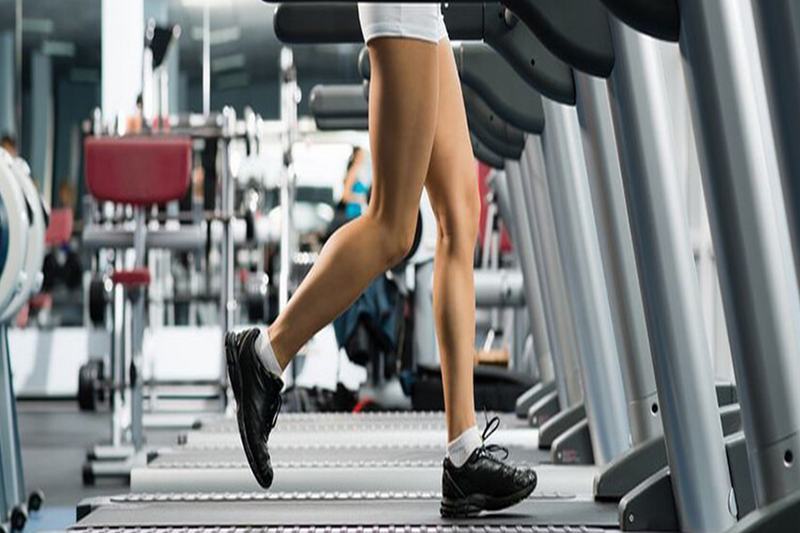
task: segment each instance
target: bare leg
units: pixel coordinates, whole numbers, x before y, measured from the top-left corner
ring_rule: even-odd
[[[273,349],[282,368],[286,367],[302,345],[349,306],[376,276],[384,272],[403,258],[413,242],[420,195],[428,169],[436,122],[439,87],[437,45],[419,40],[396,38],[377,38],[369,42],[371,69],[369,127],[374,179],[370,203],[365,214],[342,227],[328,240],[315,264],[290,300],[285,310],[269,328],[268,332]]]
[[[442,371],[449,442],[475,424],[473,385],[473,364],[475,349],[475,306],[473,256],[477,235],[480,204],[475,162],[472,153],[460,84],[449,40],[445,39],[438,44],[439,100],[438,117],[426,186],[438,224],[438,234],[434,270],[433,303],[438,340],[442,361]]]

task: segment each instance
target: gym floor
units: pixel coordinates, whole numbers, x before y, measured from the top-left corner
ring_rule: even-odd
[[[75,507],[80,500],[87,497],[127,492],[128,488],[126,482],[113,480],[100,480],[95,488],[82,486],[81,468],[85,459],[86,452],[91,446],[108,438],[108,414],[104,412],[94,413],[79,412],[75,400],[67,401],[22,401],[18,403],[19,423],[27,489],[43,489],[46,498],[43,510],[31,516],[24,533],[61,529],[75,522]],[[148,442],[157,445],[170,445],[175,443],[177,430],[152,431],[148,430]]]

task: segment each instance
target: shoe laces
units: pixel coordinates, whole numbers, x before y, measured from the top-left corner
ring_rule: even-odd
[[[496,461],[505,461],[509,455],[509,451],[506,447],[496,444],[486,444],[486,442],[493,433],[499,428],[500,422],[500,417],[495,415],[490,420],[487,413],[484,409],[484,415],[486,422],[481,438],[482,444],[479,450],[481,454]],[[494,454],[499,454],[502,452],[503,456],[501,460]]]

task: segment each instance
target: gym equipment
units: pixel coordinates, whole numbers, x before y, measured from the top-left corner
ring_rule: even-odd
[[[41,491],[26,493],[19,436],[17,416],[10,361],[8,338],[9,324],[29,298],[40,289],[42,277],[41,271],[44,254],[44,243],[47,213],[25,168],[0,148],[0,421],[0,525],[13,531],[21,531],[27,521],[29,511],[38,511],[45,498]]]
[[[316,121],[320,119],[329,119],[345,121],[349,119],[363,119],[367,117],[368,109],[368,104],[364,86],[357,84],[353,85],[336,85],[316,86],[311,90],[309,98],[309,107]]]
[[[181,28],[177,26],[159,27],[154,19],[149,19],[145,31],[145,44],[143,58],[142,87],[142,114],[145,121],[156,130],[167,127],[169,112],[169,105],[168,88],[169,80],[165,60],[171,48],[181,35]]]
[[[798,293],[796,265],[792,265],[790,235],[779,185],[781,171],[769,135],[770,127],[762,122],[767,107],[763,87],[755,82],[760,72],[753,59],[757,44],[750,5],[713,1],[694,6],[691,2],[672,2],[680,25],[679,44],[686,61],[688,85],[712,231],[720,269],[720,284],[731,341],[733,358],[757,504],[777,504],[800,489],[800,476],[794,462],[800,424],[797,390],[790,377],[800,372],[797,356]],[[792,528],[792,511],[784,506],[766,520],[774,525],[785,515],[785,527]],[[762,16],[785,7],[780,5],[754,9]],[[744,531],[760,530],[758,521],[736,528]],[[626,45],[624,32],[612,26],[618,39]],[[797,26],[789,22],[781,31],[791,33]],[[645,118],[655,121],[659,116],[653,113]],[[638,68],[653,77],[659,73]],[[767,45],[768,55],[776,49]],[[714,114],[726,110],[722,117]],[[774,69],[774,54],[770,62]]]
[[[79,512],[80,521],[70,530],[89,531],[110,527],[131,531],[173,528],[259,526],[304,526],[310,528],[333,527],[385,527],[432,526],[452,527],[453,523],[438,516],[439,495],[431,492],[401,492],[384,491],[352,493],[248,493],[239,495],[229,494],[178,494],[132,495],[84,503]],[[508,526],[541,527],[556,523],[587,527],[599,531],[616,526],[616,506],[578,499],[568,494],[544,494],[519,504],[515,513],[485,516],[468,523],[490,528]],[[548,531],[570,531],[556,528]]]
[[[317,128],[322,131],[359,130],[366,130],[368,126],[367,113],[367,100],[368,86],[354,85],[333,86],[327,85],[318,85],[312,88],[309,98],[309,106],[313,115]],[[471,141],[476,158],[495,169],[502,169],[504,164],[503,158],[490,149],[471,132]],[[364,75],[364,69],[368,67],[368,60],[364,60],[363,50],[359,57],[359,67]]]
[[[177,217],[169,213],[157,229],[149,228],[144,247],[154,262],[156,285],[148,294],[150,312],[155,314],[152,318],[159,322],[159,311],[163,309],[163,272],[168,270],[163,261],[166,253],[187,252],[193,257],[202,254],[206,248],[217,247],[222,249],[219,265],[221,281],[219,291],[202,298],[226,301],[219,325],[220,331],[231,324],[237,308],[233,293],[233,244],[266,243],[270,237],[262,224],[256,225],[252,241],[248,240],[246,220],[233,218],[233,180],[228,160],[232,142],[243,142],[250,131],[242,121],[238,121],[231,109],[222,112],[205,117],[185,116],[171,118],[170,135],[191,138],[195,145],[215,146],[214,154],[218,154],[219,184],[227,193],[222,196],[226,207],[207,213],[196,213],[189,219],[196,224],[175,224]],[[144,426],[175,427],[191,427],[198,415],[186,412],[186,405],[221,412],[226,404],[224,358],[212,356],[214,365],[218,370],[193,382],[173,378],[164,382],[157,374],[148,379],[145,398],[159,400],[147,402],[150,410],[142,419]],[[133,249],[135,232],[123,223],[127,221],[121,206],[117,206],[114,215],[105,210],[102,223],[84,225],[82,236],[83,248],[97,254],[99,267],[106,284],[113,287],[109,270],[123,267],[112,263],[120,257],[119,250]],[[99,383],[92,378],[100,368],[89,364],[83,371],[87,379],[81,397],[98,399],[104,394],[111,397],[111,429],[112,441],[120,443],[130,424],[126,410],[128,406],[113,398],[112,390],[125,380],[123,365],[110,363],[107,376]],[[114,338],[113,349],[121,349],[124,299],[118,289],[109,298],[115,320],[106,325]],[[111,358],[112,363],[122,356],[116,352]],[[102,292],[97,282],[94,291]],[[189,316],[194,316],[189,302]],[[109,450],[99,449],[101,455]]]
[[[110,445],[94,447],[83,469],[83,482],[92,485],[98,476],[128,476],[132,465],[144,461],[142,350],[145,323],[145,290],[150,280],[150,272],[145,266],[147,231],[144,207],[180,199],[188,188],[191,160],[191,142],[188,138],[174,137],[103,138],[87,138],[85,146],[87,188],[96,200],[133,205],[136,224],[133,234],[134,268],[128,269],[118,260],[118,267],[109,277],[116,288],[115,299],[125,298],[126,302],[114,317],[116,333],[110,371],[111,376],[112,428]],[[118,420],[124,410],[119,407],[128,407],[129,420]],[[91,390],[81,397],[93,396]]]
[[[285,426],[280,422],[274,433],[275,440],[270,442],[273,465],[281,478],[272,489],[282,491],[320,489],[323,483],[330,490],[367,490],[381,491],[382,487],[397,490],[436,490],[435,483],[440,473],[445,440],[442,413],[418,417],[416,413],[397,413],[387,420],[358,414],[340,415],[337,423],[315,415],[295,415],[306,422],[291,421]],[[236,428],[218,426],[207,428],[202,435],[187,436],[182,446],[152,454],[147,466],[133,469],[131,476],[131,490],[138,492],[211,491],[246,491],[258,490],[237,440]],[[539,464],[547,454],[536,448],[536,431],[528,428],[502,430],[493,435],[492,442],[507,446],[517,462]],[[220,432],[228,429],[234,432]]]
[[[349,442],[365,446],[382,446],[405,443],[440,443],[443,436],[444,428],[441,421],[431,422],[420,421],[413,418],[414,413],[408,413],[410,422],[403,423],[377,424],[371,432],[368,424],[364,423],[356,424],[349,420],[339,424],[316,424],[288,425],[285,431],[276,431],[269,443],[271,447],[291,447],[300,444],[304,446],[347,446]],[[180,442],[192,446],[212,446],[229,448],[239,446],[238,429],[233,431],[210,431],[198,430],[190,431],[181,437]],[[536,432],[513,417],[504,417],[505,426],[494,434],[493,439],[503,444],[515,444],[536,447],[535,438]],[[351,435],[343,429],[354,426],[360,428],[357,436]]]
[[[10,162],[11,172],[14,176],[17,184],[23,192],[28,210],[29,218],[28,239],[24,257],[24,263],[21,268],[24,278],[14,297],[0,315],[0,322],[7,322],[13,319],[21,306],[33,295],[40,291],[43,279],[42,269],[45,253],[45,246],[44,237],[48,223],[49,214],[29,174],[27,166],[23,161],[16,159]]]
[[[325,413],[281,413],[279,428],[288,432],[345,432],[353,430],[366,431],[440,431],[446,428],[442,411],[377,411],[379,412],[339,413],[335,412]],[[179,438],[180,444],[191,440],[188,436],[202,433],[213,434],[234,434],[239,430],[235,419],[226,417],[200,421],[193,430],[182,434]],[[499,416],[501,426],[506,429],[513,430],[529,429],[526,425],[507,413],[489,412],[492,416]]]
[[[799,32],[796,6],[791,2],[781,0],[762,5],[753,5],[753,13],[756,25],[756,34],[766,81],[767,101],[771,115],[778,159],[782,169],[781,178],[784,191],[784,199],[796,262],[800,265],[800,250],[798,234],[798,201],[800,194],[797,181],[791,177],[798,175],[800,160],[792,142],[794,119],[797,113],[797,109],[792,98],[793,93],[800,83],[800,74],[797,48],[786,44],[795,41]],[[658,17],[659,22],[664,17]],[[666,3],[675,7],[673,3]]]
[[[470,138],[474,156],[480,161],[495,170],[503,169],[504,164],[504,159],[499,155],[494,152],[476,137],[474,133],[470,132]]]
[[[574,84],[568,69],[562,62],[552,61],[552,56],[525,24],[519,24],[516,16],[499,2],[457,2],[444,5],[444,16],[450,38],[454,41],[483,40],[505,58],[519,75],[541,91],[547,97],[566,104],[575,103]],[[356,6],[350,3],[317,3],[291,2],[278,4],[273,22],[275,32],[279,39],[286,44],[343,43],[363,43],[358,20]],[[306,23],[311,16],[327,22],[310,28]],[[517,109],[518,113],[527,111]]]
[[[636,516],[641,516],[641,514],[637,514]],[[548,120],[548,123],[552,122]],[[547,106],[546,108],[546,113],[547,111]],[[659,195],[655,195],[656,197]],[[701,429],[700,431],[702,431]],[[551,44],[552,44],[552,43],[551,42]],[[710,389],[709,388],[709,390],[710,390]],[[688,414],[688,413],[687,412],[687,414]]]
[[[78,380],[78,393],[77,397],[80,410],[85,411],[96,411],[98,402],[104,401],[107,385],[105,382],[105,362],[101,359],[93,359],[80,366]]]
[[[618,437],[616,446],[618,446],[617,452],[613,453],[609,453],[605,460],[608,460],[612,457],[616,456],[618,452],[620,452],[625,449],[626,445],[627,437],[627,429],[620,429],[617,433]],[[613,369],[615,365],[615,362],[610,350],[606,358],[609,362],[606,368]],[[603,316],[609,317],[609,313],[605,313],[597,314],[586,313],[586,317],[587,321],[590,317]],[[616,420],[620,420],[619,415],[612,415],[613,411],[618,411],[621,409],[613,409],[609,412],[608,410],[609,418]],[[598,380],[597,387],[608,387],[607,378],[602,380]],[[557,131],[563,130],[567,127],[568,123],[562,123],[558,126],[554,126],[556,132]],[[598,363],[603,360],[596,357],[592,357],[589,361],[593,363]],[[512,151],[510,152],[506,152],[502,155],[506,155],[508,157],[514,157],[518,154],[516,154]],[[576,211],[576,209],[568,209],[563,204],[560,208],[561,210],[565,210],[569,212]],[[465,90],[465,97],[468,103],[470,100],[470,96],[469,92]],[[574,258],[575,261],[577,261],[577,257],[581,256],[585,256],[588,252],[585,251]],[[557,114],[552,120],[556,124],[560,117]],[[585,301],[583,305],[579,305],[576,307],[583,309],[588,305]],[[510,183],[522,183],[521,178],[518,178]],[[512,164],[511,168],[508,172],[516,172],[516,168]],[[568,174],[572,175],[576,172],[575,168],[567,172]],[[495,137],[503,135],[503,130],[500,130],[498,134],[496,132]],[[585,288],[578,292],[585,294],[588,289]],[[589,371],[588,373],[593,375],[597,375],[597,371]],[[608,424],[602,424],[604,430],[608,430]],[[625,404],[621,402],[617,402],[617,408]],[[573,195],[566,194],[563,198],[571,198]],[[545,111],[547,114],[547,108],[548,104],[549,103],[545,102]],[[597,279],[597,275],[594,275],[594,278],[590,277],[586,279]],[[588,346],[584,346],[583,350],[589,350]],[[578,207],[577,211],[582,211],[584,210]],[[585,227],[591,227],[591,223],[586,223],[589,224]],[[563,160],[568,158],[563,157],[558,160]],[[475,120],[471,121],[471,126],[473,126],[474,121]],[[500,143],[498,143],[497,148],[500,149]],[[521,189],[516,192],[521,193],[523,192]],[[604,401],[600,397],[597,401]],[[558,180],[559,183],[563,183],[563,180]],[[567,137],[561,142],[566,142]],[[517,196],[517,194],[512,193],[512,196]],[[559,146],[559,144],[555,142],[555,146]],[[519,195],[521,199],[525,195]],[[584,235],[590,235],[590,233],[584,233]],[[498,120],[493,123],[498,124]],[[502,143],[502,144],[507,146],[507,143]],[[558,156],[550,156],[552,157],[558,158]],[[578,240],[574,242],[581,242],[578,238]],[[599,270],[595,269],[595,274]],[[485,134],[487,138],[490,135]],[[607,322],[607,325],[610,325],[610,322]],[[588,326],[582,329],[586,330]],[[609,326],[608,330],[611,331],[610,326]],[[618,390],[621,392],[621,386]],[[599,392],[600,389],[594,389]],[[614,375],[613,373],[606,375]],[[582,266],[586,263],[581,263]],[[614,389],[614,386],[609,388]],[[470,108],[468,105],[468,111]],[[481,130],[475,130],[476,132]],[[571,137],[574,139],[574,135]],[[562,221],[562,227],[564,224]],[[588,378],[591,379],[591,376]],[[572,284],[573,286],[576,284]]]
[[[669,146],[664,133],[666,126],[663,110],[668,107],[663,90],[664,79],[654,67],[659,60],[649,43],[627,36],[624,29],[612,20],[612,30],[619,55],[612,77],[612,88],[618,113],[625,113],[625,117],[614,116],[619,130],[624,132],[620,145],[623,163],[638,165],[635,169],[626,169],[629,178],[625,186],[637,192],[653,180],[641,179],[645,173],[660,173],[661,179],[656,193],[651,189],[633,195],[638,206],[630,211],[639,247],[637,261],[652,260],[650,255],[662,246],[675,246],[671,254],[666,253],[651,264],[639,269],[644,279],[646,308],[651,312],[666,310],[676,315],[668,319],[648,317],[649,326],[664,329],[666,324],[671,324],[671,329],[650,338],[669,339],[669,345],[653,347],[658,390],[662,405],[685,410],[683,417],[670,415],[664,419],[691,421],[698,429],[689,431],[683,427],[679,438],[690,437],[683,447],[670,442],[671,428],[665,427],[669,450],[681,449],[681,453],[669,452],[673,478],[681,481],[674,486],[677,501],[676,505],[682,527],[720,529],[732,523],[730,505],[730,477],[721,462],[719,426],[711,420],[713,409],[707,357],[702,352],[688,358],[689,350],[704,351],[703,335],[695,319],[697,306],[686,301],[676,306],[676,292],[688,300],[695,294],[688,255],[689,251],[683,221],[663,213],[663,206],[669,206],[666,212],[677,213],[677,191],[665,189],[663,182],[674,184],[674,167],[669,160]],[[708,37],[707,30],[696,26],[701,55],[705,46],[725,46],[726,40]],[[677,355],[687,356],[686,364],[661,366],[658,362]],[[695,456],[704,464],[702,471],[681,462]],[[695,508],[702,488],[707,487],[703,510]],[[701,21],[706,13],[688,11],[692,23]],[[661,227],[660,232],[642,238],[637,232]],[[714,503],[709,506],[708,486],[716,487]],[[647,221],[636,222],[636,216],[648,216],[652,213],[660,213]],[[681,346],[688,338],[693,342],[685,349],[667,348]],[[676,336],[675,323],[686,329]],[[636,506],[636,497],[623,503]],[[716,124],[714,132],[728,130]],[[653,164],[654,154],[658,154],[659,164]],[[659,206],[647,203],[657,198]],[[708,72],[707,63],[703,63],[704,75]],[[747,168],[735,164],[727,168]],[[716,3],[708,9],[718,9]],[[680,402],[671,401],[680,396]],[[688,289],[675,290],[682,286]]]
[[[596,446],[578,449],[603,462],[615,457],[598,481],[614,480],[614,471],[636,478],[644,475],[635,464],[668,464],[632,489],[624,486],[615,497],[625,492],[611,522],[600,524],[582,513],[583,500],[553,503],[562,513],[531,499],[518,509],[535,516],[481,517],[480,523],[533,524],[547,515],[549,523],[633,530],[724,530],[759,503],[764,507],[736,526],[742,531],[791,530],[798,506],[795,455],[797,403],[790,379],[796,376],[797,281],[778,183],[779,170],[757,115],[767,109],[750,74],[748,15],[732,2],[661,2],[663,9],[641,2],[604,1],[629,22],[653,31],[655,16],[672,17],[662,33],[679,38],[694,76],[691,88],[699,141],[707,148],[704,175],[720,264],[727,319],[732,326],[741,416],[750,453],[748,458],[742,432],[722,437],[736,428],[736,405],[719,410],[719,392],[715,395],[685,220],[667,112],[670,107],[659,48],[609,16],[600,2],[587,0],[569,4],[545,0],[507,0],[508,5],[557,57],[594,75],[609,76],[611,104],[610,123],[618,136],[618,145],[593,143],[594,158],[585,158],[580,127],[597,135],[610,130],[608,118],[591,106],[606,98],[595,81],[579,78],[575,84],[577,111],[549,101],[542,102],[547,125],[542,139],[528,137],[519,162],[506,162],[504,176],[514,184],[541,172],[550,190],[530,187],[536,198],[549,199],[568,282],[564,283],[579,336],[583,378],[587,377],[588,352],[598,347],[600,365],[610,365],[611,346],[623,338],[640,348],[622,356],[629,375],[585,383],[587,417],[550,443],[555,451],[565,441],[590,434]],[[265,496],[279,503],[245,504],[252,495],[159,496],[143,495],[100,504],[77,528],[105,527],[243,525],[306,525],[305,516],[323,523],[353,526],[353,518],[390,526],[441,524],[438,518],[400,517],[400,510],[413,501],[415,512],[434,517],[435,509],[425,510],[430,495],[314,494]],[[647,329],[659,403],[652,403],[642,335],[622,338],[607,319],[615,305],[602,299],[609,262],[597,237],[592,213],[619,193],[618,183],[603,182],[604,195],[591,190],[588,177],[612,181],[617,170],[607,166],[616,150],[620,169]],[[619,455],[619,433],[604,418],[630,416],[636,439],[645,439],[651,420],[640,415],[642,407],[651,407],[651,415],[663,414],[664,436],[638,442],[626,456]],[[617,256],[616,274],[626,271],[628,318],[641,326],[628,251]],[[354,505],[375,498],[372,514],[356,515]],[[608,245],[608,254],[619,254],[628,244],[620,240]],[[607,218],[605,224],[625,234],[621,219]],[[597,399],[600,382],[616,396]],[[580,410],[576,408],[553,420],[565,423]],[[542,244],[550,228],[533,228]],[[527,188],[507,185],[511,198]],[[485,5],[461,12],[484,13]],[[612,438],[604,441],[597,431],[607,431]],[[515,18],[502,16],[509,27]],[[537,227],[538,215],[527,222]],[[553,273],[545,262],[545,277]]]

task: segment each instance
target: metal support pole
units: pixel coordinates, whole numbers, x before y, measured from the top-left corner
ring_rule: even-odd
[[[232,225],[234,213],[235,185],[230,166],[230,139],[233,135],[236,123],[236,111],[227,106],[223,110],[223,123],[222,134],[219,140],[218,151],[220,174],[220,205],[222,223],[221,252],[222,261],[220,294],[222,314],[220,323],[223,334],[232,329],[236,321],[236,311],[238,306],[235,296],[235,258],[234,241]],[[227,369],[225,357],[220,357],[220,382],[224,387],[227,383]],[[224,349],[220,352],[224,354]]]
[[[582,131],[594,211],[597,224],[609,301],[611,306],[630,421],[632,442],[634,446],[662,434],[661,418],[648,336],[623,188],[606,81],[576,72],[575,76],[578,113]]]
[[[437,346],[433,316],[432,299],[433,260],[416,265],[414,275],[415,279],[414,290],[414,325],[413,348],[416,355],[415,366],[440,366],[440,361]]]
[[[552,311],[552,305],[549,285],[546,274],[543,254],[538,236],[536,217],[531,196],[531,172],[527,160],[521,156],[519,163],[521,200],[526,214],[525,224],[520,228],[520,232],[526,234],[531,244],[532,253],[538,274],[542,308],[546,329],[550,343],[550,354],[555,373],[558,377],[559,403],[563,409],[572,406],[576,401],[580,401],[580,395],[576,398],[569,385],[566,369],[567,367],[559,345],[561,341],[558,336],[558,332],[555,315]]]
[[[297,108],[298,100],[298,90],[296,72],[291,49],[285,47],[281,50],[280,59],[281,76],[280,93],[280,116],[283,123],[284,131],[282,138],[284,162],[280,185],[280,198],[281,214],[279,292],[278,298],[279,312],[283,311],[288,303],[289,298],[295,238],[293,217],[295,178],[292,156],[292,150],[297,136],[298,128]],[[288,374],[291,378],[291,384],[296,379],[297,369],[295,364],[291,363],[291,370]]]
[[[550,342],[545,321],[541,280],[535,258],[529,229],[530,225],[522,187],[522,177],[518,162],[507,161],[505,174],[511,209],[509,227],[513,227],[512,235],[520,261],[526,293],[526,302],[531,323],[531,331],[540,379],[545,383],[555,380],[561,406],[568,396],[562,368],[558,367],[559,361],[554,361],[551,353]]]
[[[143,345],[145,314],[145,287],[128,287],[131,313],[130,328],[130,352],[131,356],[128,379],[130,384],[131,428],[131,442],[135,450],[141,449],[144,443],[143,420],[144,399],[143,388]],[[133,247],[135,258],[134,267],[139,268],[146,266],[146,240],[147,230],[144,207],[136,207],[134,213],[135,228],[133,235]]]
[[[125,393],[124,386],[127,382],[124,375],[126,366],[125,343],[126,304],[124,290],[120,285],[114,285],[112,289],[112,319],[110,365],[110,374],[113,386],[109,394],[109,401],[111,414],[109,418],[110,426],[110,441],[112,447],[120,447],[123,443],[123,427],[125,423],[124,409],[129,398]],[[123,252],[117,249],[114,259],[114,269],[119,270],[124,269]]]
[[[515,371],[527,373],[535,377],[536,381],[541,381],[532,348],[532,339],[530,336],[530,322],[527,310],[523,305],[512,309],[512,317],[513,335],[512,339],[513,357],[511,368]],[[528,338],[531,338],[530,348],[528,348]]]
[[[800,4],[793,0],[752,1],[753,13],[756,25],[758,44],[761,54],[776,146],[784,189],[785,203],[794,252],[796,265],[800,265],[800,178],[800,152],[797,148],[800,142],[797,125],[800,121],[800,108],[797,104],[797,96],[800,92]]]
[[[626,450],[630,444],[630,431],[615,338],[591,200],[577,114],[574,108],[545,99],[543,105],[547,127],[542,137],[546,168],[562,257],[565,264],[575,323],[579,332],[578,340],[583,379],[584,397],[593,443],[594,455],[597,464],[605,464]]]
[[[701,2],[681,2],[681,50],[685,58],[706,200],[715,250],[735,372],[757,503],[766,505],[800,489],[800,467],[796,458],[800,452],[800,294],[791,253],[791,243],[770,124],[764,117],[768,116],[765,90],[758,57],[750,3],[725,0],[705,0]]]
[[[524,282],[522,272],[516,269],[502,268],[495,269],[476,269],[474,275],[476,299],[476,305],[480,307],[503,308],[511,308],[522,307],[525,302]]]
[[[583,393],[580,364],[578,358],[577,334],[566,286],[565,274],[555,231],[555,223],[546,174],[544,170],[541,140],[539,136],[528,136],[523,154],[523,165],[526,169],[527,179],[523,181],[528,209],[531,235],[533,239],[535,256],[540,259],[542,276],[546,297],[546,313],[552,316],[555,333],[553,337],[558,339],[556,356],[561,359],[564,371],[567,392],[566,407],[572,407],[583,401]]]
[[[16,402],[13,390],[13,384],[8,347],[8,326],[0,323],[0,378],[2,378],[2,392],[0,396],[0,415],[2,422],[0,426],[0,470],[3,474],[2,483],[2,492],[5,497],[6,511],[26,500],[18,433],[16,411]]]
[[[533,345],[533,338],[531,332],[531,323],[527,306],[515,309],[515,341],[518,346],[514,349],[520,356],[520,360],[525,360],[525,368],[530,368],[536,375],[537,380],[541,382],[538,366]],[[513,216],[505,172],[492,170],[490,176],[489,182],[492,189],[500,217],[504,222],[513,241],[517,222]],[[546,318],[549,312],[546,306],[544,310]],[[521,261],[517,253],[517,263],[521,265]],[[540,280],[543,279],[541,270],[539,270]],[[552,349],[551,344],[551,353],[556,356]],[[551,343],[554,337],[550,336]],[[541,288],[546,289],[546,285]]]
[[[612,111],[643,299],[668,455],[673,493],[676,500],[681,528],[687,531],[723,531],[733,523],[734,517],[729,504],[733,499],[711,366],[688,227],[670,130],[669,103],[659,52],[654,41],[612,20],[616,61],[610,84]]]

